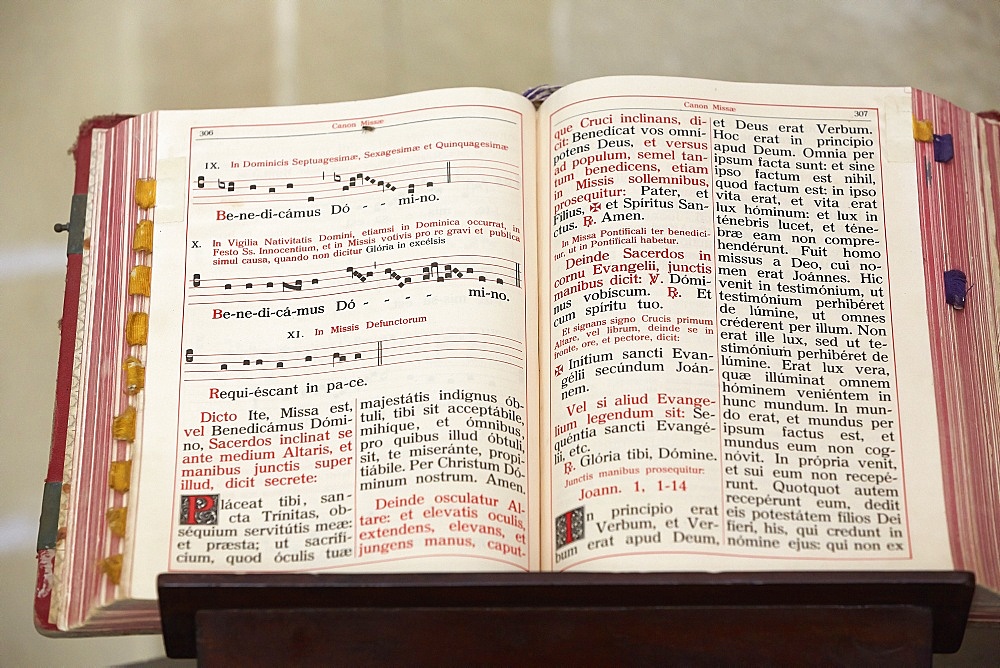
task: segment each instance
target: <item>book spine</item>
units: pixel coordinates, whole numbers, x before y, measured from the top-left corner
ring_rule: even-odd
[[[61,499],[65,491],[63,477],[74,358],[79,309],[79,299],[91,152],[91,137],[95,129],[112,127],[126,120],[129,116],[114,115],[94,117],[81,124],[75,144],[70,150],[76,168],[71,208],[68,224],[56,226],[56,232],[68,231],[66,277],[62,313],[59,323],[60,341],[51,444],[40,516],[37,544],[37,557],[38,563],[35,598],[35,627],[45,635],[58,633],[58,629],[50,617],[56,545],[60,537],[59,523]]]

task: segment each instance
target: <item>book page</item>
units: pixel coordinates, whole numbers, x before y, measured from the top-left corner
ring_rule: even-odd
[[[528,570],[536,563],[533,516],[537,516],[536,394],[534,109],[518,95],[469,89],[325,106],[237,111],[160,113],[149,372],[150,384],[144,413],[131,578],[136,596],[148,595],[158,571],[329,571]]]
[[[541,249],[540,278],[548,293],[542,320],[544,440],[548,445],[544,567],[559,570],[949,569],[925,304],[922,272],[909,92],[902,89],[833,89],[645,78],[618,78],[585,82],[561,90],[545,103],[539,127],[542,199],[550,224]]]

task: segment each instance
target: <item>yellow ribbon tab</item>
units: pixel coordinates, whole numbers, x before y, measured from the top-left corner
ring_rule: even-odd
[[[146,345],[148,334],[148,314],[141,312],[133,312],[128,315],[126,323],[126,339],[129,345]]]
[[[156,183],[155,179],[147,178],[142,178],[137,180],[135,188],[135,200],[138,206],[142,209],[149,209],[155,206],[156,192]]]
[[[129,491],[130,486],[131,468],[132,460],[119,460],[111,462],[109,470],[109,487],[115,491],[121,493]]]
[[[920,120],[914,117],[913,120],[913,135],[915,140],[923,142],[929,142],[933,140],[933,122],[929,120]]]
[[[126,531],[127,519],[127,507],[113,508],[107,511],[106,516],[111,533],[118,537],[124,537]]]
[[[123,361],[123,370],[125,374],[125,392],[130,395],[135,395],[144,388],[145,376],[145,371],[144,367],[139,359],[130,356]]]
[[[133,250],[151,253],[153,249],[153,222],[148,219],[141,219],[137,225],[133,241]]]
[[[135,436],[136,420],[136,410],[134,406],[129,406],[119,415],[114,418],[112,425],[112,434],[115,439],[132,442]]]
[[[98,567],[108,578],[112,583],[116,585],[120,584],[123,560],[122,554],[116,554],[98,562]]]
[[[128,282],[128,294],[137,295],[149,296],[151,284],[151,267],[144,265],[136,265],[130,272]]]

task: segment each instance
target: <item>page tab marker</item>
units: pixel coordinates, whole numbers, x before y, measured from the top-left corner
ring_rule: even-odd
[[[942,134],[944,135],[933,134],[933,141],[934,159],[938,162],[948,162],[953,159],[954,155],[953,137],[952,134]]]
[[[933,123],[929,120],[919,120],[913,117],[913,135],[915,140],[924,142],[928,142],[932,141],[933,135]]]

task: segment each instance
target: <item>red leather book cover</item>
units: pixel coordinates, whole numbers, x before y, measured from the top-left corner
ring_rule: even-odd
[[[82,250],[91,150],[91,137],[94,129],[111,127],[130,117],[125,115],[109,115],[90,118],[80,126],[76,142],[70,151],[75,163],[75,176],[69,224],[56,228],[68,232],[66,277],[62,315],[60,321],[61,335],[57,371],[55,401],[50,455],[46,476],[37,547],[38,564],[34,608],[36,628],[43,633],[57,633],[57,629],[49,620],[52,590],[51,586],[58,533],[59,505],[63,484],[63,475],[78,312],[82,262]]]

